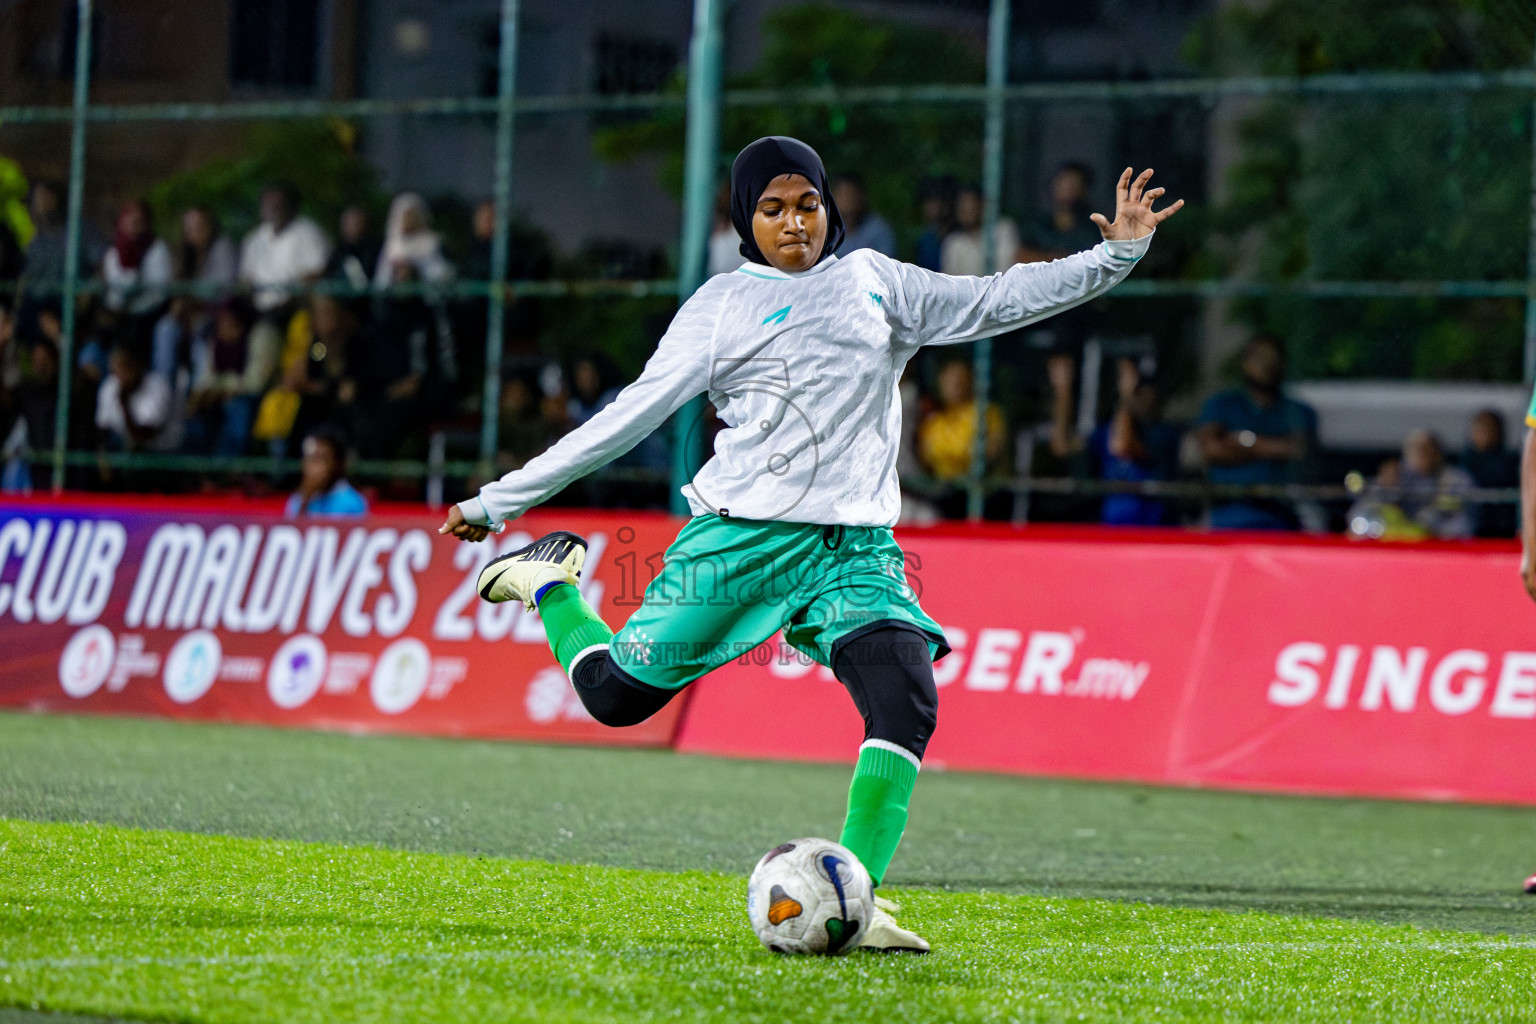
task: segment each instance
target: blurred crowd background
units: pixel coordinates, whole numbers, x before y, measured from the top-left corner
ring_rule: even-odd
[[[1007,82],[1037,89],[1007,102],[999,215],[984,246],[983,103],[989,4],[970,0],[813,4],[739,0],[729,12],[719,183],[737,147],[764,133],[798,134],[823,152],[849,229],[847,242],[953,275],[1060,257],[1097,242],[1089,211],[1112,212],[1112,183],[1126,163],[1156,168],[1158,182],[1191,204],[1117,293],[995,343],[980,383],[969,352],[924,354],[903,379],[905,520],[957,518],[1348,532],[1363,537],[1513,536],[1518,437],[1536,350],[1525,285],[1532,257],[1533,8],[1504,0],[1183,0],[1014,3],[1008,39]],[[500,5],[491,0],[221,0],[102,0],[93,13],[90,91],[75,296],[66,310],[71,96],[78,22],[73,1],[0,2],[0,421],[6,492],[48,488],[61,439],[70,489],[298,495],[295,511],[350,513],[378,500],[451,501],[530,459],[601,410],[638,371],[676,309],[690,3],[520,4],[507,273],[493,273]],[[658,432],[614,465],[556,498],[562,504],[666,508],[671,500],[672,433]],[[492,291],[504,298],[494,460],[480,448]],[[709,274],[740,265],[722,187],[708,250]],[[1262,82],[1333,82],[1355,75],[1361,89],[1266,88]],[[880,87],[929,89],[882,102]]]

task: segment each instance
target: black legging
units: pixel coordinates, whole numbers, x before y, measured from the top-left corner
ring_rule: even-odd
[[[832,671],[849,692],[865,723],[865,739],[878,739],[898,745],[921,758],[937,721],[937,695],[928,640],[922,633],[907,625],[893,624],[875,627],[834,648]],[[657,713],[680,691],[653,687],[634,678],[617,665],[609,653],[593,654],[579,661],[572,672],[573,686],[589,713],[602,724],[617,727],[637,725]]]

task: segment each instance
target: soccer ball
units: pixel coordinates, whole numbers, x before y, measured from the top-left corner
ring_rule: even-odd
[[[869,874],[855,855],[841,845],[825,839],[805,838],[778,845],[760,860],[749,879],[747,909],[754,932],[768,949],[782,953],[840,955],[857,947],[867,931],[874,909],[873,884]]]

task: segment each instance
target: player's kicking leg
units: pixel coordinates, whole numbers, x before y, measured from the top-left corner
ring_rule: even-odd
[[[893,625],[872,630],[843,645],[834,658],[833,671],[848,690],[865,721],[866,733],[849,790],[847,815],[840,842],[860,858],[876,884],[880,884],[904,832],[910,800],[923,753],[937,720],[937,699],[928,639],[911,627]],[[895,922],[898,905],[877,896],[876,910],[860,947],[877,951],[927,953],[929,942]]]

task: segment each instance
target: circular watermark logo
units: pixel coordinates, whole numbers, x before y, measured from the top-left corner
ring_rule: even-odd
[[[269,666],[267,676],[267,691],[274,704],[283,709],[295,709],[304,705],[316,695],[322,685],[328,664],[328,652],[323,642],[316,636],[309,634],[299,634],[288,639],[277,651]]]
[[[181,704],[194,702],[208,692],[216,678],[222,661],[222,646],[217,636],[208,630],[197,630],[181,637],[172,648],[165,662],[163,680],[166,693],[174,701]]]
[[[811,491],[819,472],[820,450],[818,434],[809,417],[786,392],[788,387],[774,382],[755,381],[724,386],[720,391],[727,399],[747,405],[755,415],[747,422],[733,429],[728,441],[739,455],[747,455],[744,472],[764,482],[753,494],[771,494],[771,504],[765,509],[752,509],[751,518],[761,520],[780,520],[790,515]],[[716,515],[745,514],[729,508],[729,500],[713,492],[709,482],[697,480],[702,463],[687,466],[693,479],[686,491]],[[707,413],[689,422],[685,443],[688,453],[704,453],[710,448],[706,432]]]
[[[116,656],[116,641],[113,633],[104,625],[94,624],[85,627],[75,633],[64,647],[58,665],[59,681],[66,694],[77,699],[86,697],[98,690],[109,675]]]
[[[424,693],[429,680],[431,665],[431,654],[424,643],[414,638],[401,638],[385,649],[379,657],[370,680],[370,696],[375,706],[384,714],[400,714],[414,706]]]

